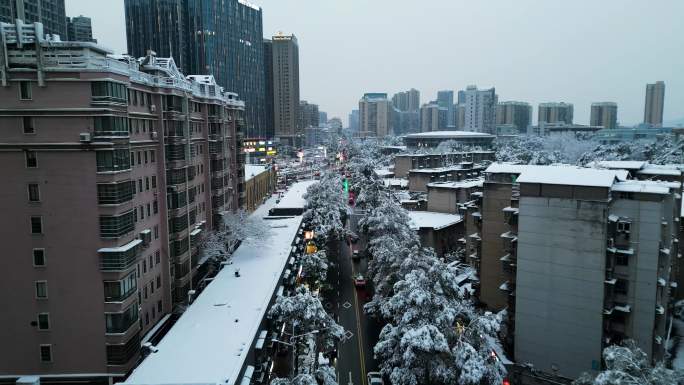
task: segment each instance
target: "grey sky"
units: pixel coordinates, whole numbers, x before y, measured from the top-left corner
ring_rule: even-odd
[[[645,83],[660,80],[666,81],[665,121],[684,118],[684,23],[680,20],[684,12],[684,0],[492,0],[484,1],[462,0],[252,0],[264,8],[264,35],[269,36],[280,30],[297,35],[300,44],[301,98],[319,104],[329,117],[340,116],[345,122],[350,109],[358,107],[358,100],[364,92],[396,92],[413,87],[421,90],[421,103],[435,98],[438,89],[464,89],[469,83],[483,87],[495,86],[500,100],[523,100],[535,105],[545,101],[567,101],[575,104],[575,122],[587,124],[591,101],[614,101],[618,103],[620,121],[629,125],[642,121]],[[123,0],[66,0],[67,15],[83,14],[93,18],[95,36],[103,44],[119,52],[126,51]]]

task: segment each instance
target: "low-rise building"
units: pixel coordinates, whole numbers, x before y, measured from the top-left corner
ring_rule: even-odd
[[[410,225],[411,229],[417,232],[420,238],[422,247],[432,247],[440,258],[446,254],[457,251],[460,245],[458,240],[464,237],[465,233],[465,228],[462,217],[457,214],[450,214],[425,211],[409,211],[408,213],[411,220]]]
[[[409,134],[404,137],[404,142],[407,147],[412,150],[419,149],[424,149],[435,148],[441,143],[448,141],[452,141],[467,146],[476,146],[485,149],[491,148],[495,135],[482,132],[460,131],[434,131],[430,132],[425,132]]]
[[[428,192],[428,183],[440,182],[461,181],[467,179],[477,178],[487,167],[481,164],[474,164],[471,162],[461,162],[460,164],[447,167],[415,169],[409,171],[408,178],[409,183],[408,185],[409,191],[416,192]]]
[[[243,209],[250,212],[254,210],[266,200],[275,191],[277,183],[277,173],[275,168],[271,165],[263,165],[245,164],[245,190],[246,194]]]
[[[427,168],[436,168],[448,166],[464,162],[481,163],[490,162],[495,160],[495,151],[469,151],[467,152],[450,152],[438,154],[402,154],[394,156],[394,172],[396,177],[404,178],[408,177],[409,170]]]
[[[427,184],[428,202],[428,211],[446,213],[459,213],[459,209],[462,205],[471,200],[471,193],[482,190],[483,180],[482,178],[468,180],[445,182],[435,182]]]

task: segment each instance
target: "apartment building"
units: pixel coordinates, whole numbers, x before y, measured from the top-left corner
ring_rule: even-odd
[[[141,342],[199,287],[209,267],[201,262],[201,239],[224,211],[237,209],[243,194],[243,176],[239,145],[244,103],[233,93],[223,91],[210,76],[183,76],[172,59],[149,56],[139,59],[114,55],[93,43],[47,41],[39,24],[20,26],[1,24],[4,39],[0,59],[0,149],[5,178],[3,196],[5,220],[0,226],[5,251],[0,259],[0,270],[11,272],[0,285],[4,305],[13,310],[0,315],[0,372],[7,378],[39,374],[43,383],[78,381],[85,383],[104,383],[125,375],[138,361]]]
[[[492,151],[469,151],[465,152],[452,152],[437,154],[402,154],[394,156],[394,175],[398,178],[404,178],[408,177],[408,172],[413,169],[428,168],[434,168],[443,167],[463,162],[481,163],[489,161],[494,161],[495,153]]]
[[[481,214],[481,233],[473,234],[480,240],[472,245],[476,253],[473,258],[479,269],[481,301],[494,310],[506,308],[509,314],[507,347],[518,363],[532,363],[535,368],[570,378],[578,376],[581,372],[601,370],[601,349],[631,337],[654,361],[663,358],[667,315],[675,273],[670,255],[676,255],[681,182],[630,179],[627,170],[591,169],[562,166],[531,166],[495,164],[486,169]]]
[[[428,205],[428,211],[444,213],[450,213],[454,214],[459,212],[460,207],[471,200],[472,193],[482,190],[483,178],[476,178],[461,181],[441,182],[427,183]]]
[[[408,189],[412,192],[428,192],[428,185],[437,182],[448,182],[461,181],[476,178],[480,176],[487,166],[483,164],[475,164],[471,162],[461,162],[460,164],[444,167],[434,168],[414,169],[410,170],[408,176]]]

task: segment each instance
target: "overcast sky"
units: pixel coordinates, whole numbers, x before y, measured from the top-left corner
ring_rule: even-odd
[[[684,118],[684,0],[492,0],[484,1],[462,0],[252,0],[264,9],[264,35],[268,37],[280,30],[297,35],[300,46],[301,98],[318,104],[330,117],[339,116],[346,122],[347,116],[364,92],[383,92],[392,93],[413,87],[421,90],[421,103],[434,99],[438,89],[460,90],[471,84],[486,87],[495,86],[500,100],[519,100],[533,103],[536,121],[536,104],[547,101],[562,101],[575,103],[575,123],[588,124],[591,101],[613,101],[618,103],[618,119],[627,125],[643,121],[645,83],[663,80],[666,84],[665,121]],[[103,44],[119,52],[126,52],[123,0],[66,0],[67,16],[82,14],[92,17],[95,37]]]

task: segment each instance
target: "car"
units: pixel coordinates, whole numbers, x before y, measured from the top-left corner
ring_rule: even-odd
[[[356,244],[359,240],[359,236],[354,234],[350,236],[350,240],[352,244]]]
[[[384,385],[384,380],[383,382],[382,376],[380,372],[368,372],[367,375],[367,384],[370,385]]]
[[[352,255],[352,259],[356,260],[360,259],[360,251],[358,250],[353,250]]]
[[[354,284],[357,288],[361,288],[365,287],[366,283],[366,281],[363,275],[359,274],[358,275],[354,277]]]

